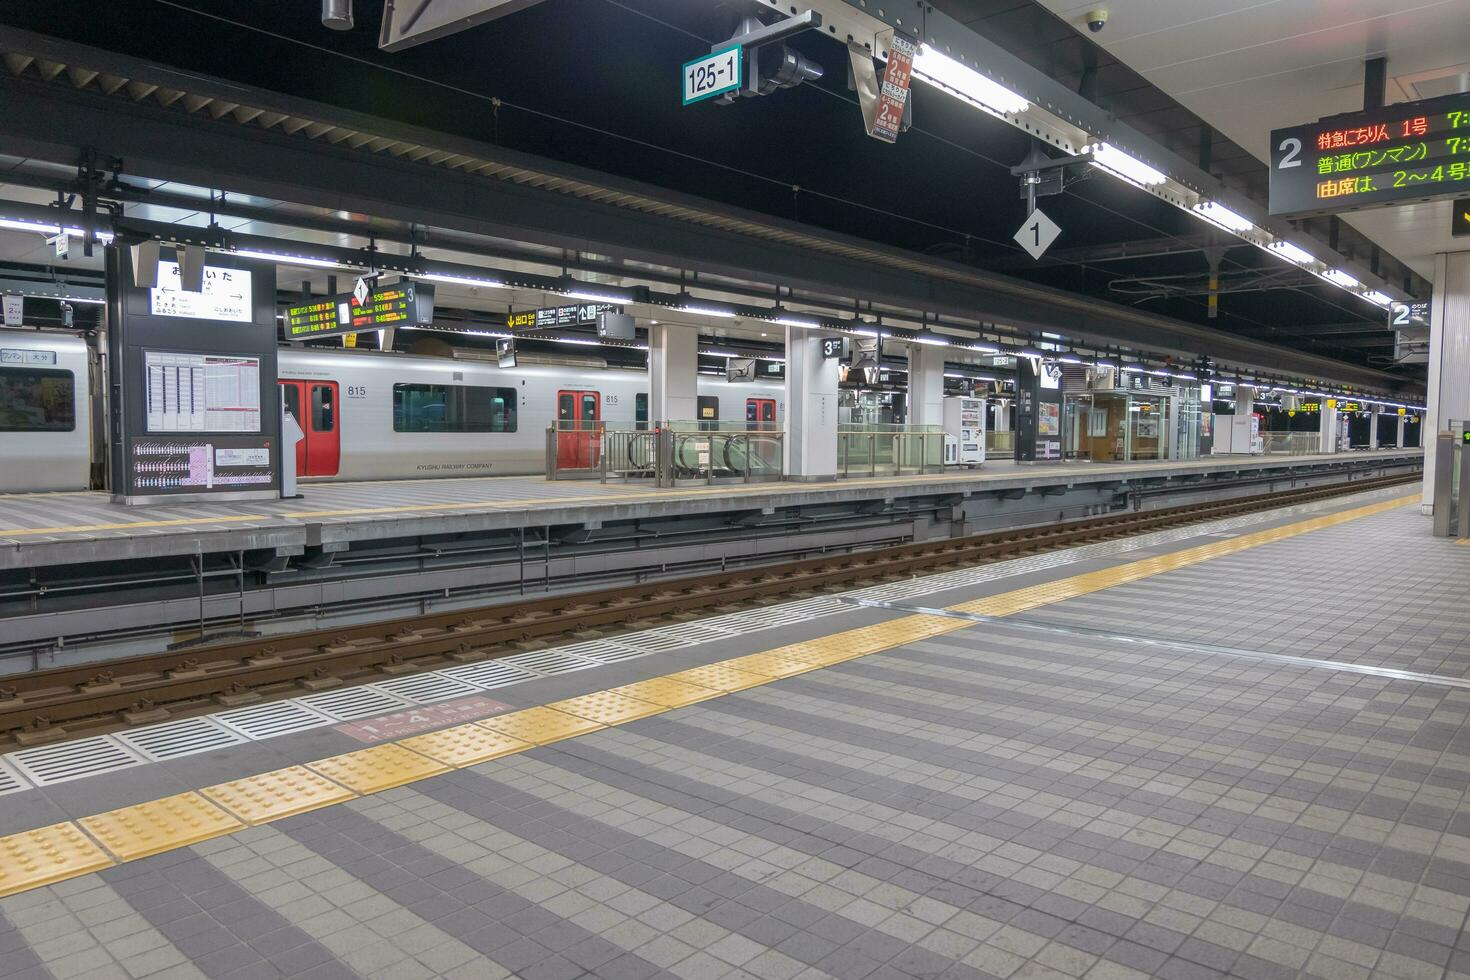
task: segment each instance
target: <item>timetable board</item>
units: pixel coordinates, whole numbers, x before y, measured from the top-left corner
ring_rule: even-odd
[[[1269,206],[1271,215],[1304,215],[1343,212],[1398,202],[1470,194],[1470,92],[1328,117],[1309,124],[1272,131]]]
[[[260,359],[252,357],[153,351],[145,351],[147,432],[261,432],[260,382]]]

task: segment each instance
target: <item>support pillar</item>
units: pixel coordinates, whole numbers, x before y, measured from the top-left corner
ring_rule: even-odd
[[[692,421],[697,419],[698,332],[695,328],[657,324],[649,328],[649,377],[650,384],[649,421],[654,426],[670,421]]]
[[[1425,448],[1423,493],[1420,510],[1427,515],[1432,514],[1436,462],[1433,450],[1437,433],[1448,428],[1449,422],[1470,420],[1470,252],[1437,254],[1432,299],[1426,412],[1421,424],[1421,448]]]
[[[1332,454],[1338,452],[1338,429],[1339,413],[1335,405],[1335,400],[1325,400],[1320,404],[1319,417],[1319,434],[1320,440],[1319,451],[1323,454]]]
[[[1227,452],[1234,454],[1248,454],[1252,452],[1255,429],[1253,425],[1254,407],[1254,388],[1244,385],[1236,385],[1234,396],[1235,411],[1230,421],[1230,440]]]
[[[908,422],[913,425],[943,425],[944,358],[945,348],[930,345],[910,344],[908,351]]]
[[[1369,450],[1377,450],[1379,447],[1378,429],[1379,421],[1379,414],[1375,406],[1370,413],[1370,429]]]
[[[1011,430],[1011,400],[1007,398],[996,398],[995,403],[995,417],[993,431],[1000,432],[1007,432]]]
[[[822,337],[815,332],[801,327],[787,326],[785,330],[786,353],[784,466],[786,479],[802,481],[820,481],[836,479],[837,471],[838,405],[838,361],[822,357]]]
[[[1404,449],[1406,423],[1407,419],[1405,415],[1399,415],[1397,418],[1396,439],[1395,448]]]

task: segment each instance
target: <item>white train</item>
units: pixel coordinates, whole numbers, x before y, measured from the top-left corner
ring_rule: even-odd
[[[298,450],[298,474],[307,480],[359,480],[542,473],[545,469],[546,431],[553,420],[568,426],[631,428],[648,419],[648,377],[646,372],[609,368],[531,365],[502,369],[494,361],[320,349],[281,349],[277,373],[288,405],[306,435]],[[92,394],[94,369],[86,342],[67,334],[0,330],[0,441],[0,492],[87,489],[92,482],[97,404]],[[784,416],[782,383],[761,381],[735,383],[713,376],[698,377],[699,420],[779,422]]]

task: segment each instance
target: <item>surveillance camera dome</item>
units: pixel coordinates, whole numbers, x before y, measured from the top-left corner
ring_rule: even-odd
[[[1096,33],[1100,32],[1106,24],[1109,16],[1107,9],[1103,8],[1099,8],[1090,11],[1084,16],[1088,27],[1091,32]]]

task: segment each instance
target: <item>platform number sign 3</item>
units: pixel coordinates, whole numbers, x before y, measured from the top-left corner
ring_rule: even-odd
[[[1041,258],[1061,233],[1061,228],[1038,208],[1032,211],[1013,238],[1036,260]]]

